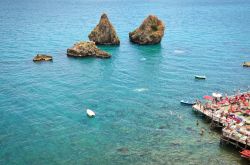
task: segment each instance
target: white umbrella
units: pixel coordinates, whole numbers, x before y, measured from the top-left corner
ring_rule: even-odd
[[[222,94],[218,93],[212,93],[212,96],[216,98],[218,98],[222,97]]]

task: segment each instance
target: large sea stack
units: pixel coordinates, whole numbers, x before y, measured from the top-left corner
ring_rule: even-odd
[[[113,26],[109,20],[106,14],[102,14],[101,18],[100,19],[99,23],[88,36],[90,41],[94,41],[97,45],[119,45],[120,43],[120,41]]]
[[[164,23],[155,16],[151,15],[149,15],[143,22],[140,26],[140,27],[129,33],[129,37],[131,42],[142,45],[152,44],[156,44],[160,43],[162,38],[164,34],[164,30],[165,28]]]
[[[67,54],[68,56],[79,57],[87,57],[89,56],[101,58],[110,58],[111,56],[110,54],[106,52],[101,50],[98,48],[97,47],[94,42],[90,41],[82,42],[84,41],[77,43],[71,48],[68,48],[67,50]]]

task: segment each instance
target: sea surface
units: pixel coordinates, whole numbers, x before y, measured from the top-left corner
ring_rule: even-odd
[[[92,165],[148,165],[218,164],[233,165],[250,163],[241,158],[237,149],[228,145],[220,146],[220,131],[210,130],[209,124],[200,116],[194,113],[190,107],[180,105],[180,99],[201,99],[203,95],[208,95],[215,91],[232,94],[239,89],[243,91],[248,90],[250,85],[250,69],[240,66],[245,61],[250,61],[250,1],[242,0],[102,0],[0,0],[0,7],[0,165],[51,165],[58,164],[67,165],[71,164]],[[98,22],[100,17],[103,12],[107,13],[121,40],[121,45],[117,47],[102,46],[101,48],[112,54],[112,59],[81,58],[68,58],[65,51],[77,41],[86,40],[88,35]],[[166,25],[165,35],[160,45],[144,46],[138,46],[129,42],[128,33],[138,27],[149,14],[157,15]],[[47,53],[53,55],[53,62],[35,63],[31,60],[38,53]],[[87,107],[95,111],[96,117],[91,119],[86,116]],[[207,75],[207,81],[194,81],[194,75]],[[201,128],[205,129],[204,137],[199,135]],[[195,125],[198,119],[199,125]]]

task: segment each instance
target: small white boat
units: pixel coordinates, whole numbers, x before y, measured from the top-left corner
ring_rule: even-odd
[[[195,79],[204,79],[202,80],[206,79],[206,76],[204,75],[200,76],[202,75],[195,75]]]
[[[89,117],[94,117],[95,115],[95,114],[92,110],[88,109],[87,108],[86,112]]]

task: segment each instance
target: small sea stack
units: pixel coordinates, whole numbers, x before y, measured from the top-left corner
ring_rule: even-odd
[[[54,58],[50,55],[41,54],[37,54],[33,59],[34,62],[48,61],[52,61],[53,59]]]
[[[68,48],[67,50],[67,54],[68,56],[77,57],[89,57],[106,58],[110,58],[111,56],[110,54],[106,52],[99,49],[95,44],[95,42],[89,41],[83,41],[76,43],[72,48]]]
[[[98,24],[88,36],[90,41],[94,41],[97,45],[119,45],[120,43],[119,37],[118,37],[116,32],[113,26],[109,20],[106,13],[102,14],[102,15]]]
[[[250,67],[250,62],[245,62],[241,65],[243,65],[243,67]]]
[[[131,42],[142,45],[156,44],[160,43],[162,38],[164,35],[165,26],[164,23],[155,16],[151,15],[149,15],[143,22],[139,27],[132,32],[129,33],[129,37]]]

